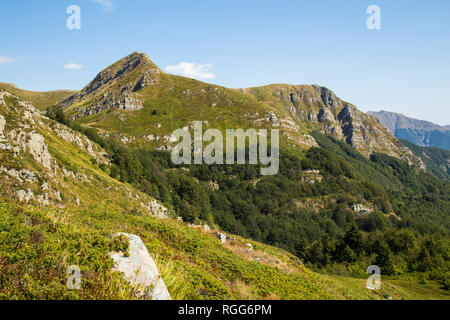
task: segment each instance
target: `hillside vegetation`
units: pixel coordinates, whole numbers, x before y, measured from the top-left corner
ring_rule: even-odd
[[[0,205],[1,268],[0,297],[7,299],[134,299],[137,291],[117,273],[111,273],[112,261],[107,254],[117,246],[126,246],[111,237],[119,231],[139,235],[153,256],[172,297],[176,299],[387,299],[448,299],[450,271],[450,183],[436,168],[442,160],[439,153],[427,153],[427,157],[397,140],[373,118],[364,114],[323,87],[279,85],[238,90],[225,88],[163,73],[147,56],[135,53],[105,69],[87,86],[47,108],[45,114],[23,99],[18,91],[0,90],[0,178],[2,182]],[[194,120],[202,120],[203,129],[254,128],[280,129],[280,171],[275,176],[260,176],[260,165],[174,165],[169,156],[173,147],[172,130],[182,128],[191,132]],[[69,265],[79,265],[84,273],[82,291],[68,291],[66,270]],[[366,290],[367,266],[380,265],[383,279],[381,291]],[[53,98],[42,93],[48,104]],[[219,233],[226,234],[222,243]]]
[[[213,233],[190,227],[176,220],[166,220],[108,210],[101,206],[87,210],[39,209],[33,206],[18,206],[1,200],[0,205],[0,247],[1,251],[0,298],[7,299],[135,299],[135,289],[126,283],[120,275],[109,273],[113,263],[107,255],[114,247],[111,237],[111,232],[122,231],[137,234],[142,238],[150,252],[156,259],[156,263],[171,294],[174,299],[384,299],[388,296],[398,299],[449,299],[448,294],[433,283],[421,284],[415,279],[393,280],[383,280],[382,290],[372,291],[365,288],[366,280],[343,277],[330,277],[314,273],[305,268],[299,259],[281,250],[235,236],[228,244],[222,245]],[[69,290],[66,285],[68,276],[66,270],[69,265],[79,265],[83,273],[81,290]],[[246,243],[252,243],[254,250],[250,251]]]

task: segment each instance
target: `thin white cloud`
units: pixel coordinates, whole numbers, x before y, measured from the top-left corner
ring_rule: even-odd
[[[64,68],[66,69],[75,70],[79,70],[83,68],[84,67],[80,64],[77,64],[73,62],[70,63],[65,65]]]
[[[90,0],[102,6],[103,11],[107,13],[109,13],[113,11],[114,9],[114,4],[109,0]]]
[[[201,64],[185,62],[181,62],[177,65],[169,66],[165,69],[168,72],[187,77],[198,79],[214,79],[216,75],[208,71],[212,68],[212,64]]]
[[[16,61],[14,58],[4,56],[0,56],[0,62],[1,64],[5,64],[12,63]]]

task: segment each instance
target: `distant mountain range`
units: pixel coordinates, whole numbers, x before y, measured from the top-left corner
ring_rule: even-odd
[[[377,112],[369,112],[367,113],[379,119],[382,125],[386,127],[391,133],[397,137],[408,141],[420,146],[436,147],[450,150],[450,125],[440,126],[431,122],[409,118],[402,114],[385,111],[381,111]]]

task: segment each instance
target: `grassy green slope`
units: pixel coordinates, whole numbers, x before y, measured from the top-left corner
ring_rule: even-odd
[[[8,91],[23,99],[23,100],[30,101],[38,110],[44,111],[55,103],[69,96],[76,91],[62,90],[57,90],[45,92],[30,91],[19,89],[15,85],[6,83],[0,83],[0,89]]]
[[[248,125],[241,118],[243,110],[247,112],[254,112],[266,110],[252,97],[240,94],[236,91],[204,83],[191,79],[169,75],[162,75],[158,86],[146,88],[139,92],[141,99],[145,102],[144,109],[134,112],[115,110],[111,112],[105,112],[89,117],[79,119],[80,123],[106,130],[136,136],[147,134],[170,134],[173,130],[187,125],[189,121],[198,120],[208,121],[211,126],[219,128],[232,128],[237,125]],[[161,128],[154,128],[157,123],[161,124]]]
[[[223,246],[213,232],[202,231],[175,220],[162,220],[146,216],[122,214],[99,206],[85,210],[40,209],[33,206],[19,206],[1,200],[0,205],[0,241],[1,254],[0,297],[4,299],[125,299],[133,298],[133,289],[126,285],[120,277],[110,274],[111,262],[107,256],[111,246],[110,234],[114,232],[122,231],[139,235],[153,256],[174,299],[383,299],[388,295],[396,299],[449,299],[448,293],[439,289],[432,282],[425,286],[414,280],[407,281],[383,279],[382,290],[372,291],[365,288],[366,280],[326,276],[311,272],[296,258],[282,250],[238,237]],[[84,274],[81,291],[71,291],[66,288],[67,277],[65,271],[69,265],[78,265]],[[254,252],[248,250],[246,243],[253,243]]]

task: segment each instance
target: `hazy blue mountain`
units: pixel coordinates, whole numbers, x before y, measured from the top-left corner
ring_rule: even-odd
[[[386,127],[389,131],[397,137],[408,141],[420,146],[435,147],[450,150],[450,126],[440,126],[431,122],[409,118],[402,114],[385,111],[381,111],[377,112],[369,112],[367,113],[379,119],[382,125]]]

